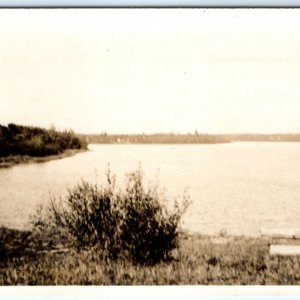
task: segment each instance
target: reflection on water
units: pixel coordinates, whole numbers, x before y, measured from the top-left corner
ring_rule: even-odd
[[[141,164],[146,176],[146,182],[155,182],[158,174],[160,184],[166,188],[166,194],[171,197],[179,197],[187,188],[193,202],[185,216],[183,226],[189,230],[207,233],[217,233],[223,229],[235,234],[258,234],[260,228],[277,228],[300,227],[300,186],[299,182],[300,162],[300,143],[234,143],[214,145],[90,145],[91,151],[85,152],[69,158],[36,164],[20,165],[12,168],[0,170],[0,224],[12,227],[23,228],[27,224],[30,215],[34,213],[37,205],[49,201],[50,195],[58,197],[64,195],[66,191],[82,179],[93,181],[103,181],[108,163],[113,173],[117,174],[117,183],[121,185],[125,182],[124,175],[129,171],[137,168]]]

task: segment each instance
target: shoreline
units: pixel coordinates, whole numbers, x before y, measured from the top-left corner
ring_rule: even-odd
[[[36,163],[40,163],[47,162],[53,160],[61,159],[73,156],[79,153],[89,151],[89,149],[69,149],[59,154],[41,157],[34,157],[26,155],[13,155],[6,157],[4,157],[0,158],[0,169],[5,168],[9,168],[18,165],[23,164]]]

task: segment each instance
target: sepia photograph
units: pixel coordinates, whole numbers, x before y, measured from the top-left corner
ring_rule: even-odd
[[[0,9],[0,286],[7,286],[172,286],[224,286],[261,285],[282,286],[300,284],[300,9],[294,9],[95,9]]]

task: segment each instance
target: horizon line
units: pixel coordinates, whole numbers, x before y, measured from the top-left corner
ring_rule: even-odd
[[[75,131],[76,134],[83,135],[105,135],[103,134],[110,135],[156,135],[160,134],[167,135],[194,135],[197,133],[195,132],[184,132],[186,133],[180,132],[156,132],[146,133],[142,132],[130,133],[110,133],[106,131],[101,132],[97,133],[80,133]],[[199,132],[198,130],[198,135],[300,135],[300,132],[274,132],[270,133],[262,132],[261,133],[257,132],[244,132],[236,133],[232,132],[228,133],[217,133]]]

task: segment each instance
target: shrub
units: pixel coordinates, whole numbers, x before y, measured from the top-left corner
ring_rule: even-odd
[[[122,247],[130,256],[135,262],[144,263],[155,263],[163,259],[168,259],[172,250],[178,246],[178,225],[183,212],[187,205],[187,198],[185,198],[185,202],[181,208],[177,204],[174,211],[170,212],[167,208],[162,194],[160,194],[157,187],[145,189],[142,180],[142,174],[140,170],[128,174],[126,191],[122,198],[122,209],[124,213],[124,221],[121,225],[121,237]]]
[[[105,186],[93,185],[83,181],[70,191],[64,201],[52,201],[47,214],[46,220],[35,222],[35,224],[43,224],[43,231],[47,227],[66,233],[67,239],[70,244],[78,249],[83,249],[89,247],[94,247],[99,250],[100,255],[108,259],[126,258],[138,264],[153,264],[170,258],[172,250],[178,247],[178,226],[181,218],[189,203],[189,198],[185,195],[180,206],[176,201],[173,209],[168,208],[164,197],[157,185],[146,189],[143,184],[143,172],[139,169],[127,175],[126,189],[122,190],[116,188],[115,177],[107,170],[107,182]]]

